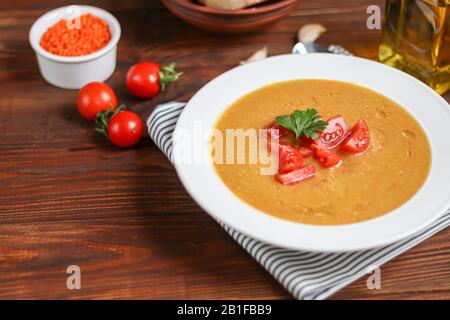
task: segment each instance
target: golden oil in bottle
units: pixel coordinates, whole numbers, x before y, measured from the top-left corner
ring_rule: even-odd
[[[381,62],[402,70],[410,74],[424,82],[436,91],[441,94],[450,89],[450,0],[387,0],[383,26],[383,32],[379,52],[379,58]]]

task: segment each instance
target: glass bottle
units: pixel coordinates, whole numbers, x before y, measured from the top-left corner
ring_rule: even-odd
[[[379,57],[380,61],[410,74],[424,82],[440,94],[445,93],[450,87],[450,19],[449,15],[450,0],[387,0],[383,26],[382,40],[379,49]]]

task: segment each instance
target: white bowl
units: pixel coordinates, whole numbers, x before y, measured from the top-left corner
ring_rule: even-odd
[[[91,82],[97,81],[102,82],[108,79],[115,70],[116,64],[117,45],[121,34],[121,28],[119,23],[113,15],[102,9],[90,6],[75,6],[80,9],[80,14],[90,13],[105,20],[108,24],[111,35],[111,40],[107,45],[98,51],[88,55],[76,57],[69,57],[59,56],[48,52],[41,47],[39,43],[42,36],[48,29],[62,19],[67,19],[73,17],[73,10],[74,6],[68,6],[53,10],[45,14],[35,21],[29,33],[29,41],[36,54],[40,71],[45,80],[51,84],[58,87],[68,89],[78,89]]]
[[[441,216],[450,205],[450,129],[450,108],[446,101],[423,83],[400,71],[379,63],[360,58],[329,54],[310,54],[306,55],[283,55],[235,68],[213,80],[201,89],[188,103],[179,119],[173,136],[175,164],[179,176],[184,186],[196,202],[212,216],[233,228],[258,240],[278,246],[302,250],[325,252],[339,252],[366,249],[388,244],[414,234]],[[374,219],[352,224],[332,226],[307,225],[280,219],[264,213],[242,201],[228,189],[214,170],[208,147],[208,139],[198,141],[198,145],[190,150],[194,159],[209,159],[195,164],[184,163],[180,151],[185,150],[186,133],[193,134],[200,119],[203,128],[212,128],[224,110],[240,97],[261,87],[275,82],[307,78],[330,79],[354,83],[374,90],[390,98],[405,108],[416,118],[423,128],[431,144],[432,162],[429,175],[423,186],[415,196],[396,210]]]

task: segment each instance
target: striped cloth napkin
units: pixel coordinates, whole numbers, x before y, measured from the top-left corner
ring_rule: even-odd
[[[277,247],[255,240],[219,222],[226,231],[249,253],[290,292],[298,299],[310,300],[315,299],[319,300],[325,299],[337,291],[361,277],[373,271],[373,267],[378,267],[450,225],[450,209],[442,217],[420,232],[406,239],[387,246],[362,251],[343,253],[323,253],[289,250]],[[179,116],[184,109],[185,103],[173,102],[157,106],[147,121],[150,136],[156,144],[165,154],[172,163],[172,134]]]

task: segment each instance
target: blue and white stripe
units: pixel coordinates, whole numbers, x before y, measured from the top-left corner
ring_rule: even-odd
[[[178,119],[185,106],[185,103],[175,102],[171,102],[166,104],[157,106],[149,117],[146,122],[147,126],[149,129],[149,135],[157,145],[164,153],[173,164],[173,147],[172,134],[175,128]]]
[[[221,223],[222,227],[252,256],[288,290],[298,299],[325,299],[337,291],[366,274],[369,267],[374,266],[380,266],[385,263],[450,225],[450,210],[446,214],[422,231],[404,240],[382,247],[363,251],[344,253],[318,253],[289,250],[272,246],[253,239],[226,226]],[[172,143],[172,135],[178,118],[183,110],[185,103],[173,102],[157,106],[147,121],[150,136],[173,164]]]

